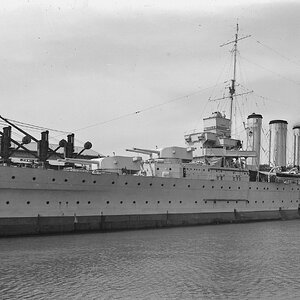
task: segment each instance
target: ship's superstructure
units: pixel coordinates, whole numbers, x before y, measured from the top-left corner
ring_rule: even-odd
[[[87,141],[83,148],[76,151],[74,144],[74,135],[70,134],[55,147],[49,144],[48,131],[43,131],[40,139],[33,137],[11,121],[0,116],[9,125],[1,131],[0,200],[0,236],[83,231],[100,231],[223,223],[292,219],[300,218],[300,175],[298,175],[300,151],[299,141],[300,127],[294,125],[294,166],[286,169],[286,146],[287,122],[283,120],[270,120],[270,169],[260,171],[261,132],[263,116],[255,113],[248,115],[246,128],[247,140],[245,144],[240,140],[232,137],[232,110],[233,101],[236,96],[236,56],[238,37],[238,27],[234,42],[234,75],[229,88],[230,107],[228,119],[224,113],[217,111],[203,120],[204,127],[203,131],[195,131],[184,135],[186,147],[171,146],[158,149],[148,149],[140,148],[126,149],[133,154],[126,156],[103,156],[85,157],[81,155],[84,151],[90,151],[92,145]],[[21,149],[29,157],[34,159],[30,162],[14,161],[14,153]],[[13,139],[11,134],[12,128],[21,132],[24,136],[21,142]],[[27,146],[33,141],[36,145],[36,152]]]

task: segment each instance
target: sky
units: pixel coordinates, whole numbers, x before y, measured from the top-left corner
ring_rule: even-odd
[[[228,83],[232,76],[232,44],[220,48],[223,43],[233,40],[238,20],[239,26],[239,36],[252,36],[239,42],[237,66],[237,93],[254,92],[237,99],[235,129],[236,137],[244,137],[243,122],[253,112],[262,114],[265,134],[264,141],[265,151],[269,121],[275,119],[287,120],[289,124],[288,146],[288,160],[292,155],[292,126],[300,120],[300,17],[300,1],[232,0],[196,1],[192,0],[154,1],[139,0],[85,1],[12,1],[0,0],[0,67],[1,115],[7,118],[48,128],[74,133],[78,146],[88,140],[93,143],[93,149],[104,155],[129,155],[124,149],[135,147],[152,149],[175,145],[184,146],[184,133],[202,129],[202,119],[217,110],[223,111],[228,115],[228,99],[208,101],[228,95]],[[53,131],[51,135],[51,142],[57,142],[67,135]],[[39,132],[30,132],[39,138]]]

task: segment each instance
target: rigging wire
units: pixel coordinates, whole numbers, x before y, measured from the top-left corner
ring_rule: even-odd
[[[217,79],[216,84],[211,87],[208,87],[186,95],[172,99],[168,101],[159,104],[153,105],[137,111],[118,116],[114,118],[77,129],[72,132],[76,132],[111,122],[134,115],[140,114],[147,111],[166,105],[173,102],[185,99],[209,89],[213,88],[211,95],[215,92],[215,87],[220,85],[219,81],[224,72],[227,63],[225,62]],[[18,121],[11,119],[7,119],[25,128],[35,131],[47,130],[58,133],[63,134],[67,134],[71,132],[67,131],[64,131],[35,125]],[[290,78],[286,77],[271,70],[263,66],[251,61],[245,57],[241,56],[239,52],[237,52],[239,58],[238,61],[240,67],[241,65],[241,59],[245,60],[261,68],[278,76],[295,84],[300,85],[300,83]],[[257,43],[263,47],[268,49],[283,58],[295,64],[300,65],[299,63],[295,61],[290,59],[276,50],[269,46],[259,41],[254,39]],[[240,105],[236,100],[236,107],[239,111],[242,117],[243,115]],[[254,93],[258,97],[264,100],[275,101],[268,98]],[[218,103],[218,108],[221,106],[225,106],[226,101],[222,101],[223,103]],[[202,115],[208,103],[207,101],[203,108]],[[242,81],[243,79],[242,73],[240,71],[240,77]],[[52,137],[50,138],[56,139],[56,137]],[[242,87],[244,85],[240,84]],[[237,126],[235,126],[237,131]],[[4,123],[0,123],[2,125]],[[241,68],[238,69],[241,70]]]
[[[254,62],[248,59],[243,56],[239,56],[243,59],[256,66],[269,72],[274,74],[283,79],[293,83],[297,85],[300,85],[300,82],[297,81],[282,75],[261,65]]]
[[[255,40],[254,41],[263,47],[275,53],[279,56],[290,62],[299,66],[300,66],[300,63],[297,61],[293,59],[291,59],[286,56],[282,54],[278,51],[262,42],[257,40],[253,37],[251,38]]]
[[[216,87],[221,84],[220,80],[222,76],[225,72],[226,66],[228,66],[228,60],[227,58],[224,62],[223,67],[222,67],[220,72],[218,76],[215,84],[214,87],[213,87],[209,97],[202,110],[200,114],[200,116],[196,121],[194,126],[195,130],[197,128],[201,118],[203,118],[203,115],[205,111],[208,104],[209,104],[210,100],[213,96],[216,91]],[[217,106],[217,110],[223,111],[219,108],[220,103],[218,103]],[[230,58],[229,64],[233,63],[232,62]],[[224,83],[223,81],[222,84]]]
[[[273,102],[277,102],[277,103],[285,105],[289,107],[291,106],[288,103],[277,100],[273,98],[272,99],[268,97],[257,94],[259,93],[253,92],[254,95],[259,98],[263,100],[271,101],[273,104]]]
[[[6,119],[12,122],[25,128],[29,128],[33,130],[40,130],[38,131],[44,130],[48,130],[53,132],[57,132],[66,134],[70,132],[55,129],[51,128],[44,127],[31,124],[15,120],[11,119]]]
[[[77,129],[72,132],[76,132],[81,131],[83,130],[101,125],[102,125],[118,120],[134,115],[140,114],[150,110],[152,110],[170,103],[182,100],[187,99],[190,97],[200,93],[206,90],[208,90],[215,87],[217,85],[212,85],[214,86],[207,87],[202,89],[185,95],[174,98],[165,102],[150,106],[140,110],[133,112],[121,115],[105,121],[96,123],[80,128]]]

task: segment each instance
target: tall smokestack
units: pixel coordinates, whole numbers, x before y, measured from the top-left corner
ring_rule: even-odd
[[[294,166],[300,166],[300,124],[298,124],[293,127],[294,146],[294,158],[293,160]]]
[[[257,156],[253,158],[249,158],[249,163],[247,164],[253,166],[253,168],[257,170],[259,168],[260,162],[260,158],[261,138],[262,116],[263,115],[253,113],[253,114],[249,115],[247,119],[248,134],[247,135],[247,149],[250,151],[255,151]]]
[[[272,166],[286,166],[286,150],[287,130],[287,126],[288,122],[284,120],[273,120],[269,122],[270,130],[270,141],[269,146],[270,144],[269,164]]]

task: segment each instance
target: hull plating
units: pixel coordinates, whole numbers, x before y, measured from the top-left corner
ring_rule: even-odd
[[[238,223],[252,222],[272,220],[283,220],[300,219],[300,215],[299,210],[284,210],[279,211],[264,211],[241,213],[236,212],[230,213],[201,213],[179,214],[136,215],[93,216],[65,217],[67,216],[53,217],[36,217],[0,218],[0,236],[3,237],[7,236],[28,235],[40,234],[61,233],[92,232],[103,232],[121,230],[143,229],[150,228],[163,228],[181,226],[189,226],[215,224]]]
[[[212,180],[179,179],[108,174],[95,175],[85,172],[71,172],[24,168],[0,167],[0,236],[87,231],[102,231],[179,226],[187,226],[205,224],[293,219],[299,218],[299,204],[300,194],[299,185],[293,184]]]

